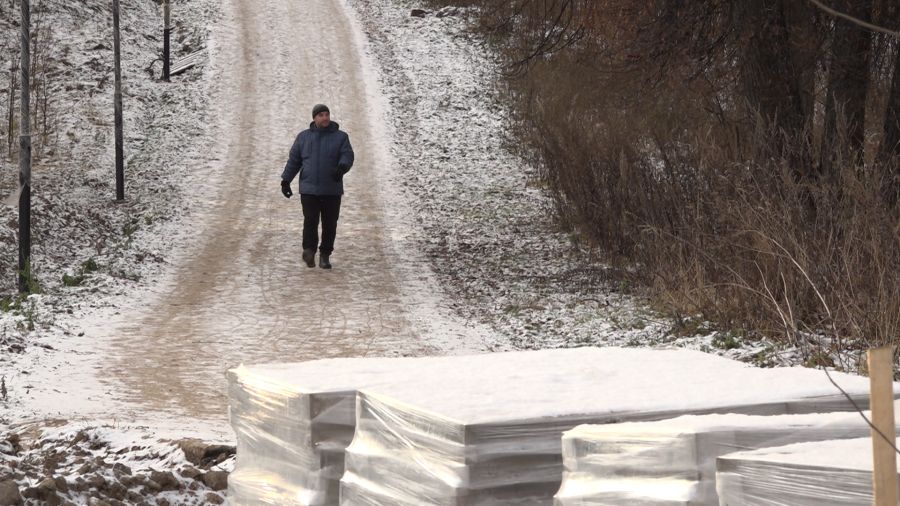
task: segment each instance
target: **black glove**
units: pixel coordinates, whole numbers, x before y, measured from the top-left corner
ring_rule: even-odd
[[[336,171],[334,173],[334,179],[337,181],[341,181],[344,175],[348,172],[350,167],[345,164],[339,164]]]
[[[281,191],[282,193],[286,198],[290,198],[293,194],[293,193],[290,187],[290,183],[287,181],[281,181]]]

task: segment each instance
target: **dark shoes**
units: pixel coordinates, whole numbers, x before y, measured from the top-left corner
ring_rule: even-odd
[[[315,267],[315,255],[316,251],[311,249],[304,249],[302,255],[302,260],[306,263],[307,267],[311,268]],[[323,254],[320,253],[319,260],[319,266],[323,269],[332,269],[329,259],[329,255]]]
[[[315,267],[315,250],[305,249],[302,254],[302,260],[306,263],[307,267],[311,268]]]

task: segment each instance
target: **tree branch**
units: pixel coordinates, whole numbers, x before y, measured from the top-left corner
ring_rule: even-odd
[[[874,31],[886,34],[893,37],[900,39],[900,31],[894,31],[865,21],[838,11],[825,5],[819,0],[809,0],[820,9],[833,16],[844,19],[864,28]]]

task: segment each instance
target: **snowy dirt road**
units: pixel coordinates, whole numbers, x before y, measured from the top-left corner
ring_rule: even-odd
[[[386,227],[376,165],[381,134],[367,100],[366,80],[352,22],[341,2],[321,0],[254,2],[247,0],[226,1],[216,63],[221,69],[221,145],[210,147],[210,155],[220,159],[221,170],[213,187],[215,203],[200,224],[203,236],[196,251],[184,257],[171,282],[146,304],[109,327],[110,348],[103,380],[118,399],[147,412],[175,414],[203,419],[225,418],[224,371],[241,363],[305,360],[338,356],[419,355],[438,351],[421,339],[409,321],[393,265],[401,261],[385,249]],[[311,106],[319,101],[331,105],[333,117],[350,134],[358,162],[348,176],[332,271],[309,269],[300,263],[300,198],[284,199],[278,191],[279,176],[295,134],[309,123]]]

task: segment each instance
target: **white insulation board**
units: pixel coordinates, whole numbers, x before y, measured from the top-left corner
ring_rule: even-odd
[[[658,420],[691,413],[736,413],[768,415],[849,410],[851,406],[820,371],[802,368],[762,369],[695,351],[606,348],[582,348],[482,355],[434,361],[412,381],[385,382],[379,386],[362,388],[358,394],[356,434],[346,453],[346,472],[342,481],[342,504],[405,505],[551,504],[562,478],[561,433],[583,423],[609,423],[637,420]],[[843,388],[865,405],[868,379],[833,373]]]
[[[865,437],[871,429],[856,411],[820,414],[764,416],[732,414],[692,415],[654,422],[639,422],[603,425],[581,425],[564,434],[562,443],[564,470],[563,483],[555,499],[556,506],[588,506],[622,504],[681,506],[714,506],[719,504],[716,488],[716,459],[720,456],[740,451],[804,442]]]
[[[873,458],[871,437],[855,439],[802,443],[730,454],[717,458],[717,489],[721,506],[852,506],[873,504],[872,481]]]

